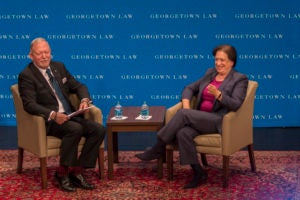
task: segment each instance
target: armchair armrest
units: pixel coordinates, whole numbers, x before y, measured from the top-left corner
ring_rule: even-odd
[[[98,123],[103,124],[103,117],[101,109],[95,106],[94,106],[90,109],[89,110],[89,111],[84,114],[84,118],[89,119]]]
[[[225,155],[229,155],[243,148],[248,145],[253,143],[253,138],[252,117],[252,112],[246,112],[248,111],[242,108],[241,108],[236,112],[230,112],[225,115],[223,119],[222,128],[222,142],[223,154]]]
[[[89,111],[84,114],[84,118],[91,120],[98,123],[103,124],[103,117],[101,109],[95,106],[93,106]],[[76,94],[71,94],[69,97],[70,100],[72,105],[76,108],[78,108],[78,107],[80,103],[80,101]]]
[[[40,116],[32,115],[26,112],[23,107],[22,101],[19,94],[18,88],[18,84],[11,85],[11,90],[15,106],[17,126],[18,143],[18,147],[26,150],[40,157],[46,157],[47,153],[46,148],[47,150],[47,142],[44,118]]]
[[[23,113],[19,113],[17,120],[17,124],[18,124],[17,128],[18,138],[18,147],[20,147],[40,157],[46,157],[47,155],[47,138],[46,134],[45,121],[43,117],[32,115],[24,111],[20,111]]]
[[[165,117],[165,124],[167,124],[176,113],[178,110],[182,108],[182,102],[180,102],[167,109]]]
[[[258,86],[258,83],[254,81],[249,81],[248,86],[246,98],[240,108],[235,112],[230,112],[225,115],[223,119],[222,128],[222,145],[224,155],[229,155],[234,152],[241,149],[248,145],[253,144],[253,121],[254,103],[255,93]]]
[[[167,109],[165,117],[165,124],[168,123],[171,119],[176,113],[179,109],[182,109],[183,105],[181,101],[171,107]],[[193,97],[190,103],[191,104],[191,108],[194,108],[195,106],[196,99],[197,98]]]

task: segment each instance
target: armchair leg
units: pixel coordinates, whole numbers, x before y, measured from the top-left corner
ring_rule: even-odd
[[[18,150],[18,157],[17,172],[18,174],[22,173],[23,159],[24,149],[19,147]]]
[[[40,170],[42,182],[42,189],[46,189],[47,187],[47,157],[42,157],[44,158],[40,158]]]
[[[104,148],[100,147],[98,155],[98,161],[99,173],[99,177],[100,179],[104,179]]]
[[[227,156],[223,155],[223,188],[227,188],[228,187],[229,171],[229,156]]]
[[[208,165],[206,157],[206,154],[202,153],[200,153],[201,157],[202,164],[207,167]]]
[[[254,173],[256,170],[255,158],[254,155],[253,144],[249,144],[251,145],[248,145],[249,161],[250,160],[251,169]]]
[[[167,166],[168,176],[168,180],[173,180],[173,149],[167,149],[166,152],[166,158]]]

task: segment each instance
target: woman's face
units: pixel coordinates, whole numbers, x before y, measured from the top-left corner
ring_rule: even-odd
[[[227,75],[233,67],[234,63],[234,62],[229,59],[227,54],[224,52],[220,50],[221,51],[217,51],[215,57],[215,67],[218,73],[222,75]]]

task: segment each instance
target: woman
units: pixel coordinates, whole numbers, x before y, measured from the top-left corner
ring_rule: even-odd
[[[158,137],[157,142],[153,147],[140,154],[135,155],[141,160],[148,161],[158,158],[164,154],[166,144],[171,143],[177,140],[178,144],[181,165],[190,165],[194,173],[194,178],[183,188],[194,188],[207,181],[208,176],[199,163],[197,153],[193,139],[198,135],[202,133],[221,133],[222,119],[224,115],[230,111],[236,111],[242,104],[246,95],[248,80],[247,76],[236,71],[234,68],[236,64],[237,56],[235,48],[229,45],[220,45],[213,49],[212,53],[215,59],[215,68],[209,68],[204,76],[195,82],[185,87],[182,93],[182,102],[183,108],[179,110],[169,122],[157,133]],[[195,109],[190,108],[190,101],[195,95],[196,99]]]

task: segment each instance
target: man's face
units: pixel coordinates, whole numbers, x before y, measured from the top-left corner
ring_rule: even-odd
[[[45,69],[48,67],[49,67],[51,59],[51,50],[49,44],[45,41],[39,41],[33,45],[30,53],[29,56],[33,62],[34,64],[43,69]]]

